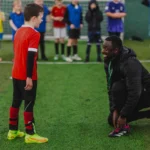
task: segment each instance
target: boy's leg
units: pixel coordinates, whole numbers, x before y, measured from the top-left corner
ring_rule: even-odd
[[[60,38],[61,47],[61,51],[62,59],[65,60],[66,59],[65,54],[65,42],[64,38]]]
[[[45,33],[44,32],[40,32],[40,36],[41,34],[40,39],[40,44],[41,58],[43,60],[48,60],[45,54],[45,41],[44,36],[45,38]]]
[[[24,133],[19,131],[18,130],[19,114],[19,109],[22,102],[23,97],[22,92],[22,88],[24,88],[24,84],[23,81],[19,80],[13,79],[13,100],[11,108],[10,106],[9,117],[9,126],[8,139],[11,140],[17,138],[15,137],[20,137],[24,136]]]
[[[66,32],[66,28],[61,28],[60,32],[60,36],[61,48],[61,54],[64,55],[65,51],[65,42]]]
[[[25,91],[24,99],[25,99],[24,117],[24,121],[26,130],[25,142],[28,143],[44,143],[48,141],[48,139],[40,136],[37,133],[36,135],[34,120],[34,115],[33,110],[35,102],[36,97],[37,81],[33,81],[33,88],[29,91]]]
[[[100,33],[98,33],[100,32],[96,33],[96,39],[97,53],[97,62],[102,62],[101,55],[101,48],[100,41],[101,41],[100,37]]]
[[[67,54],[66,61],[68,62],[72,62],[71,53],[71,48],[73,39],[69,38],[68,40],[67,47]],[[70,32],[70,31],[69,30],[69,32]]]
[[[77,46],[78,42],[78,39],[74,39],[73,42],[73,55],[72,59],[78,61],[82,60],[78,55],[78,44]]]
[[[85,62],[89,62],[90,52],[92,40],[91,42],[91,32],[89,32],[88,35],[88,39],[86,51],[86,55]]]
[[[55,54],[56,54],[54,58],[54,60],[58,60],[59,56],[59,39],[57,39],[59,38],[55,39]]]

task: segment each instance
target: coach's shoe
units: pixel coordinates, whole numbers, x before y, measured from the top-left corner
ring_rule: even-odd
[[[57,54],[54,58],[54,59],[56,62],[59,58]]]
[[[48,138],[42,137],[37,134],[33,134],[33,135],[26,134],[25,139],[25,143],[29,143],[27,144],[32,143],[44,143],[48,142]]]
[[[72,55],[72,60],[81,61],[82,60],[76,53],[73,57]]]
[[[67,57],[64,59],[68,62],[72,62],[72,60],[71,56]]]
[[[9,130],[7,137],[8,140],[12,140],[18,137],[22,137],[26,134],[23,132],[18,131],[20,130]]]
[[[110,137],[119,137],[129,133],[130,131],[130,126],[128,124],[126,125],[122,128],[117,128],[110,133],[109,136]]]

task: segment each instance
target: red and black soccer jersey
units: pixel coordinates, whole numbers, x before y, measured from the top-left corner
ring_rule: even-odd
[[[25,25],[24,25],[16,32],[14,42],[14,62],[12,70],[12,77],[19,80],[26,80],[27,76],[27,63],[28,53],[29,51],[34,52],[36,53],[34,57],[34,62],[32,74],[32,80],[37,80],[37,65],[36,61],[37,57],[37,53],[39,42],[40,36],[39,32],[38,32],[33,28],[29,26]]]
[[[62,7],[59,7],[55,5],[52,9],[51,14],[53,15],[51,16],[58,17],[64,17],[66,10],[66,6],[63,5]],[[61,28],[65,27],[65,23],[61,21],[56,21],[54,20],[53,22],[53,26],[57,28]]]

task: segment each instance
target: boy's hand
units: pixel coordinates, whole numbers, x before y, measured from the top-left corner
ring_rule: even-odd
[[[26,86],[23,88],[26,90],[31,90],[33,86],[32,78],[27,77],[26,82]]]
[[[59,21],[60,17],[54,17],[55,22],[56,21]]]
[[[72,23],[70,26],[71,29],[74,29],[75,27]]]
[[[120,115],[117,121],[117,127],[120,128],[122,128],[125,124],[126,126],[127,119],[124,117],[123,119]]]
[[[80,24],[80,28],[83,28],[83,24]]]
[[[59,21],[62,21],[64,18],[63,17],[59,17]]]

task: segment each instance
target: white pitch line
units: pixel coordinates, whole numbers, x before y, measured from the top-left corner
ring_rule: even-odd
[[[94,62],[87,62],[89,63],[81,62],[70,62],[72,63],[66,62],[37,62],[37,64],[44,65],[57,65],[58,64],[67,65],[76,64],[74,65],[88,64],[103,64],[103,61],[102,63]],[[13,64],[13,62],[11,61],[1,61],[0,64]],[[145,63],[150,63],[150,60],[140,60],[140,62]]]

